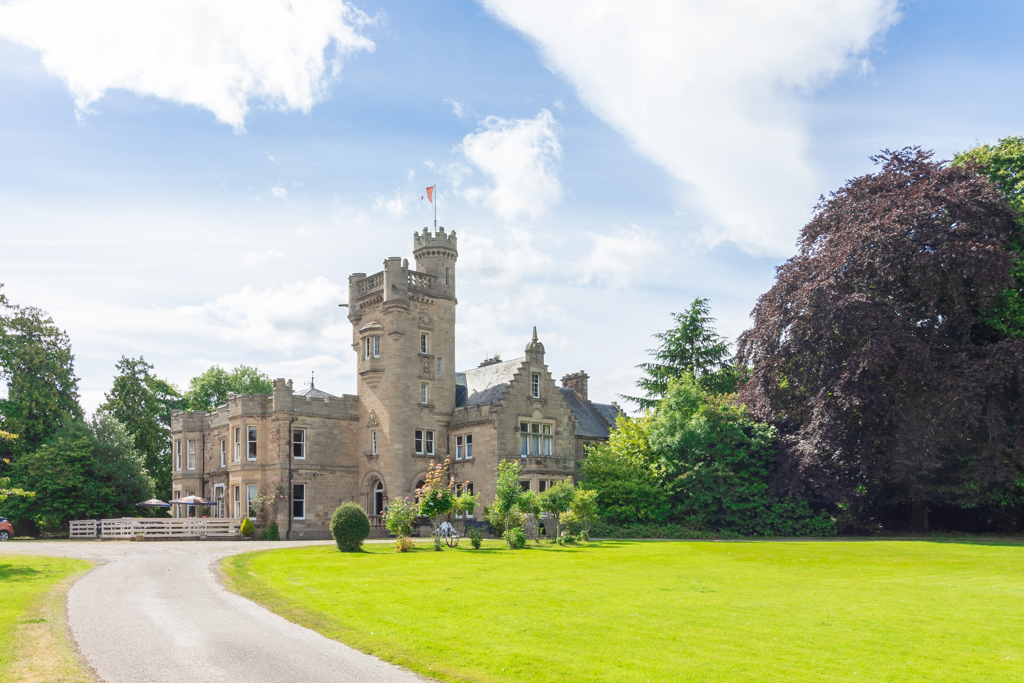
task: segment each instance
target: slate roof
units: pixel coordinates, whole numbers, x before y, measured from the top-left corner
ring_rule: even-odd
[[[491,403],[495,404],[499,402],[507,389],[515,374],[526,359],[525,357],[483,366],[464,372],[456,372],[456,407],[479,405]]]
[[[615,426],[615,419],[619,413],[618,409],[613,405],[607,404],[599,404],[582,400],[571,388],[560,388],[562,395],[572,411],[577,421],[576,436],[608,439],[610,434],[610,427]]]
[[[307,397],[311,399],[324,399],[339,398],[335,396],[314,387],[307,387],[307,388],[294,392],[293,396],[298,397]]]

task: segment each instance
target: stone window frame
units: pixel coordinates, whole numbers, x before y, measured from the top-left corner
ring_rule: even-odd
[[[429,333],[425,332],[420,332],[420,353],[425,355],[429,355],[429,350],[430,346],[429,339]]]
[[[292,516],[293,520],[304,521],[306,516],[307,485],[304,483],[293,483],[292,500]],[[301,504],[302,515],[300,516],[295,515],[296,509],[296,504]],[[298,494],[298,490],[301,486],[301,498]]]
[[[473,449],[473,432],[463,434],[455,435],[456,445],[456,461],[473,459],[472,451]]]
[[[241,517],[241,487],[239,484],[235,484],[232,491],[233,497],[232,504],[233,502],[233,518],[237,519]]]
[[[174,509],[173,516],[176,518],[180,517],[180,505],[174,505]],[[173,493],[173,497],[172,500],[176,500],[181,498],[181,491],[176,489]]]
[[[531,372],[531,397],[535,399],[540,399],[540,372]]]
[[[554,449],[555,424],[553,420],[537,420],[520,418],[519,422],[520,442],[520,457],[525,458],[531,456],[552,457]],[[539,439],[538,444],[538,452],[534,452],[535,439]],[[524,435],[523,426],[528,426]],[[526,441],[524,450],[524,438]],[[533,427],[539,428],[534,431]]]
[[[182,467],[181,454],[181,440],[177,439],[175,442],[175,470],[181,471]]]
[[[225,517],[224,505],[222,501],[224,496],[225,484],[219,483],[214,485],[213,490],[213,500],[216,502],[214,516],[217,518],[221,518]],[[221,491],[220,496],[217,495],[218,489]]]
[[[420,405],[429,405],[430,393],[430,382],[421,382]]]
[[[193,472],[196,468],[196,439],[192,438],[193,439],[186,439],[186,469]]]
[[[246,497],[245,501],[246,507],[246,515],[249,519],[254,520],[258,518],[252,502],[258,495],[258,484],[246,484]]]
[[[294,460],[307,460],[307,432],[306,428],[294,428],[292,435],[292,455]],[[297,439],[301,433],[301,440]],[[301,455],[297,455],[296,452],[301,452]]]
[[[226,439],[221,439],[220,444],[220,467],[222,468],[226,467],[227,459]]]
[[[442,358],[437,358],[437,376],[440,377],[442,376]]]
[[[376,430],[371,430],[371,441],[370,454],[376,456],[377,454],[377,434]]]
[[[418,428],[414,430],[414,450],[417,455],[426,455],[433,456],[435,453],[435,431],[422,428]]]
[[[234,443],[233,462],[240,462],[241,454],[241,427],[236,426],[234,429]]]
[[[246,425],[246,461],[256,462],[258,455],[258,427],[255,425]]]
[[[364,359],[379,358],[381,357],[381,335],[369,335],[364,338]]]

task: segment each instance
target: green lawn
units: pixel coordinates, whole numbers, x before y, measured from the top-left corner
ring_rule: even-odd
[[[492,542],[476,552],[466,544],[456,550],[395,553],[390,545],[367,545],[362,553],[344,554],[329,546],[279,550],[235,556],[224,561],[225,575],[234,589],[292,620],[360,649],[440,679],[477,681],[983,681],[1024,680],[1024,545],[913,541],[795,542],[647,542],[605,541],[568,549],[547,545],[513,553]]]
[[[0,555],[0,681],[27,680],[57,680],[46,677],[45,673],[58,672],[61,680],[75,679],[77,664],[63,631],[63,596],[53,594],[63,588],[62,583],[87,570],[90,564],[78,560],[50,557]],[[50,628],[53,620],[59,628]]]

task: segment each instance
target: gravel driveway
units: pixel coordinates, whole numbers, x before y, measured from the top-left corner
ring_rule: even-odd
[[[215,541],[120,542],[79,541],[53,542],[12,541],[0,544],[0,554],[53,555],[90,560],[98,565],[75,583],[68,593],[68,623],[80,650],[102,679],[114,683],[201,681],[271,683],[284,681],[391,682],[423,682],[423,678],[291,623],[248,600],[224,590],[214,576],[213,562],[230,555],[266,548],[294,547],[318,543],[223,542]]]

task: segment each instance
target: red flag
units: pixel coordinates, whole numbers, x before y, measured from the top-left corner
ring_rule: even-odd
[[[433,195],[436,184],[435,186],[427,187],[426,190],[428,200],[432,203],[433,199]]]

